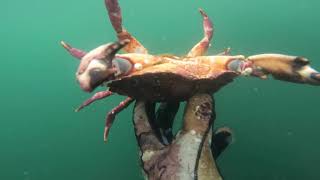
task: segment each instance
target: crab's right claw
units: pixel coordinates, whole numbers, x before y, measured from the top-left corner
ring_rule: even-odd
[[[305,58],[301,57],[284,55],[280,54],[262,54],[260,55],[256,55],[248,57],[247,59],[250,65],[251,66],[247,66],[252,69],[251,75],[266,78],[268,74],[271,74],[275,79],[287,81],[297,83],[304,83],[314,85],[320,85],[320,73],[311,67],[309,66],[310,62]]]
[[[320,85],[320,74],[318,71],[317,73],[313,73],[311,74],[311,78],[319,82]]]
[[[123,41],[118,41],[114,43],[103,45],[91,51],[84,56],[81,61],[77,71],[76,76],[81,88],[85,91],[90,92],[107,80],[111,80],[114,76],[117,70],[113,67],[112,62],[115,56],[118,51],[129,43],[129,40],[121,40]]]

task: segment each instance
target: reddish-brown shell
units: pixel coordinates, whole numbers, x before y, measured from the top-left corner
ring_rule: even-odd
[[[238,74],[232,71],[228,71],[221,69],[214,69],[213,73],[207,74],[206,75],[199,73],[203,67],[203,64],[199,63],[193,63],[189,65],[186,63],[172,63],[168,62],[166,63],[158,64],[134,73],[117,80],[115,80],[109,83],[110,91],[123,95],[131,97],[135,99],[153,101],[184,101],[196,93],[202,92],[209,93],[213,93],[217,91],[222,87],[231,82]]]

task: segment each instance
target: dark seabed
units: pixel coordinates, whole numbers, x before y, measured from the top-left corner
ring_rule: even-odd
[[[77,47],[89,50],[101,44],[116,40],[115,34],[107,18],[103,0],[88,1],[66,0],[45,1],[41,0],[18,1],[14,0],[1,0],[0,5],[1,26],[0,31],[1,106],[0,133],[0,180],[62,180],[143,179],[139,165],[138,153],[131,119],[132,105],[120,114],[110,133],[110,140],[106,145],[103,141],[104,118],[107,111],[125,97],[116,96],[99,102],[76,114],[73,110],[90,95],[80,90],[74,76],[78,61],[69,56],[59,44],[60,40],[65,40]],[[202,36],[202,23],[197,8],[202,7],[215,23],[215,35],[213,44],[208,54],[214,54],[230,46],[233,54],[251,55],[270,52],[305,56],[312,61],[312,66],[320,70],[320,10],[320,0],[271,0],[267,1],[247,0],[208,0],[199,2],[192,0],[166,0],[156,1],[144,0],[130,1],[120,0],[124,18],[125,27],[153,53],[173,53],[183,56]],[[274,80],[263,80],[242,77],[215,94],[218,117],[216,126],[226,125],[234,129],[234,142],[218,161],[221,170],[226,180],[316,180],[320,179],[319,169],[320,159],[319,131],[320,121],[319,111],[320,87],[287,83]],[[183,117],[181,108],[178,117]]]

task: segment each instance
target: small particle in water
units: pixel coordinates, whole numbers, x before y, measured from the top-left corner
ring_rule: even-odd
[[[30,180],[31,179],[29,171],[23,171],[23,180]]]
[[[293,132],[292,131],[288,131],[287,134],[288,136],[292,136],[293,134]]]
[[[31,180],[30,174],[29,171],[23,171],[23,177],[24,175],[23,180]]]

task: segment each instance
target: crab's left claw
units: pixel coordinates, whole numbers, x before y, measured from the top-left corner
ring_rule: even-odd
[[[306,58],[295,56],[291,56],[279,54],[263,54],[251,56],[247,58],[248,65],[247,68],[250,69],[251,67],[251,75],[256,76],[263,78],[266,78],[268,74],[271,74],[275,79],[287,81],[297,83],[304,83],[314,85],[320,85],[320,73],[314,69],[310,67],[310,63]]]
[[[114,58],[116,53],[127,44],[129,43],[129,40],[116,41],[117,42],[104,45],[100,46],[86,54],[82,59],[79,66],[77,71],[76,76],[81,88],[85,91],[90,92],[105,81],[110,80],[114,77],[114,74],[117,70],[113,67],[112,62]]]

